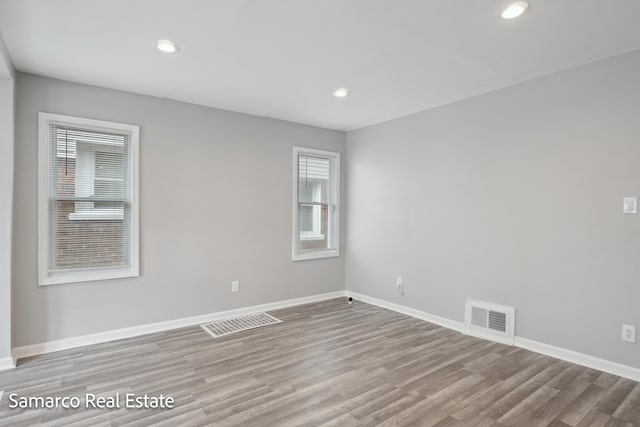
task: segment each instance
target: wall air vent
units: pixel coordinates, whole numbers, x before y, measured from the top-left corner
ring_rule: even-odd
[[[515,338],[515,309],[511,307],[502,306],[494,304],[471,300],[467,300],[465,306],[465,326],[467,334],[481,338],[498,342],[509,345],[513,345]]]

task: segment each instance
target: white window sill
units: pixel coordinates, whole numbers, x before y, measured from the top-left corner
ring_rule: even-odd
[[[311,241],[324,240],[325,238],[326,237],[322,234],[314,234],[310,233],[308,234],[304,234],[300,236],[300,240],[303,241]]]
[[[44,286],[62,284],[114,279],[124,278],[139,277],[139,272],[137,268],[129,266],[123,267],[115,267],[111,268],[107,267],[88,270],[79,270],[55,271],[49,272],[47,277],[40,281],[39,285]]]
[[[326,258],[337,257],[339,256],[339,251],[336,249],[329,250],[324,250],[308,251],[297,253],[293,255],[293,261],[297,261]]]
[[[117,211],[103,210],[97,209],[95,210],[91,210],[76,212],[69,214],[69,220],[73,221],[82,220],[124,220],[124,213],[121,211]]]

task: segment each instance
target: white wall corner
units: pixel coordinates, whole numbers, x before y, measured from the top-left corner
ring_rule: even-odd
[[[1,75],[2,70],[0,70],[0,148],[3,154],[0,158],[0,236],[3,236],[0,240],[0,365],[8,366],[7,358],[10,359],[12,345],[11,340],[12,336],[11,319],[12,308],[11,285],[12,266],[13,204],[14,142],[14,134],[15,82]],[[1,38],[0,41],[0,56],[2,56],[1,47]],[[0,68],[3,66],[1,57],[0,59]]]
[[[9,357],[5,358],[1,358],[0,361],[0,371],[6,371],[4,370],[14,369],[16,366],[16,362],[13,357]]]
[[[0,34],[0,79],[15,80],[16,75],[14,66],[5,43],[1,33]]]
[[[12,258],[11,254],[12,236],[13,184],[13,173],[14,131],[15,85],[16,71],[1,33],[0,34],[0,91],[2,102],[0,106],[0,145],[5,160],[0,163],[1,176],[0,183],[0,196],[2,209],[7,211],[0,212],[0,228],[8,240],[0,242],[0,289],[0,341],[0,347],[5,354],[0,354],[0,371],[15,368],[15,360],[11,357],[6,357],[11,350],[11,272]]]

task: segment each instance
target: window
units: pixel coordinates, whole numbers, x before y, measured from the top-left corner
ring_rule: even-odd
[[[39,284],[45,285],[138,276],[138,142],[139,128],[135,126],[44,113],[40,113],[39,150]]]
[[[294,187],[293,260],[300,260],[339,256],[339,187],[340,154],[331,152],[294,147]]]
[[[124,193],[125,168],[124,148],[128,135],[109,134],[76,130],[60,126],[55,126],[55,135],[57,147],[57,167],[63,172],[60,163],[64,163],[64,175],[56,173],[60,190],[68,193],[73,192],[77,198],[93,198],[105,201],[95,202],[79,201],[74,203],[75,211],[69,214],[69,220],[121,220],[125,217],[123,207],[112,202],[122,198]],[[72,162],[72,172],[69,174],[69,166]]]

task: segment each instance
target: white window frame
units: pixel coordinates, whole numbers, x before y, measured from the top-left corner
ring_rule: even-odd
[[[139,277],[139,126],[40,112],[39,117],[38,190],[38,284],[42,286],[132,277]],[[130,135],[130,144],[131,160],[130,164],[131,194],[131,225],[129,241],[130,264],[123,266],[93,267],[68,269],[49,270],[49,190],[50,186],[49,173],[50,162],[49,157],[49,133],[51,124],[62,124],[89,130],[126,133]]]
[[[337,257],[340,255],[340,164],[340,153],[301,147],[296,147],[293,147],[293,210],[292,233],[292,260],[297,261],[324,258]],[[298,212],[299,157],[301,155],[308,155],[332,160],[334,165],[331,178],[331,187],[329,204],[329,208],[333,210],[333,214],[330,218],[333,222],[329,224],[327,232],[329,240],[335,248],[331,249],[321,249],[315,250],[299,251],[299,217]],[[303,240],[315,240],[317,237],[309,236],[309,239],[303,238]]]

